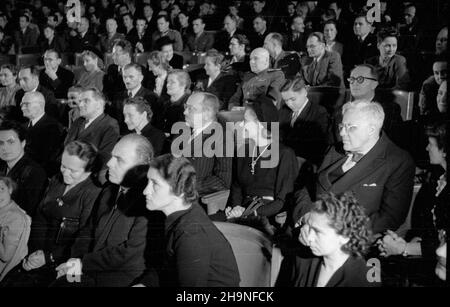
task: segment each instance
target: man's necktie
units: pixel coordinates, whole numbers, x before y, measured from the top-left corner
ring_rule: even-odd
[[[132,92],[130,90],[128,93],[128,97],[131,98],[133,98]]]
[[[296,119],[297,119],[299,114],[298,111],[296,111],[292,113],[291,123],[291,127],[293,127],[295,123]]]
[[[360,153],[354,152],[353,151],[351,160],[356,163],[359,162],[359,161],[364,155]]]

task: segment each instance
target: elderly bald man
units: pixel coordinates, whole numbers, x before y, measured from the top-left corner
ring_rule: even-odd
[[[57,173],[59,168],[59,163],[57,162],[57,158],[62,148],[63,140],[63,127],[57,120],[45,113],[45,99],[43,94],[37,91],[35,92],[26,92],[24,95],[20,104],[24,117],[28,119],[27,126],[27,133],[25,151],[26,154],[45,169],[48,177],[50,177]]]
[[[270,56],[269,51],[263,48],[255,48],[250,55],[250,65],[252,73],[248,73],[244,76],[244,80],[234,95],[230,98],[229,105],[229,110],[236,106],[241,106],[245,103],[256,99],[261,96],[266,96],[273,100],[274,103],[279,109],[281,100],[280,86],[284,83],[285,79],[284,73],[279,69],[269,69],[270,65]]]

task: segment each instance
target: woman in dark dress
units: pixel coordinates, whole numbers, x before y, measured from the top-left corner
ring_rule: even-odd
[[[196,175],[194,167],[185,157],[176,158],[169,153],[151,160],[148,175],[148,184],[144,192],[148,210],[157,211],[162,211],[167,217],[165,224],[166,242],[166,264],[159,273],[159,283],[163,286],[194,287],[237,287],[240,281],[238,267],[231,246],[225,237],[215,226],[197,202],[198,194],[196,187]],[[154,278],[143,278],[142,283],[148,286],[152,285],[151,280],[158,280]]]
[[[283,260],[278,281],[278,286],[311,287],[357,287],[380,286],[379,282],[370,279],[368,272],[372,267],[368,267],[363,256],[369,246],[370,238],[370,232],[368,228],[368,218],[364,212],[364,208],[358,204],[355,198],[350,193],[337,196],[330,192],[320,196],[312,210],[302,218],[301,223],[307,226],[305,240],[312,254],[305,254],[300,256],[288,257]]]
[[[129,98],[124,101],[124,109],[123,107],[124,120],[129,130],[134,132],[147,138],[151,144],[153,148],[155,156],[159,156],[162,152],[165,139],[164,133],[160,130],[152,126],[151,121],[152,121],[153,113],[152,109],[149,103],[142,97],[136,97],[132,98]]]
[[[436,281],[433,274],[436,261],[435,252],[439,245],[439,232],[448,227],[450,219],[448,206],[450,202],[449,189],[446,180],[447,165],[446,161],[447,143],[447,138],[446,123],[441,121],[436,123],[428,128],[426,132],[428,139],[428,145],[426,149],[428,152],[431,165],[428,171],[424,177],[424,180],[414,202],[411,215],[411,227],[404,239],[392,231],[388,231],[379,247],[380,251],[383,256],[403,255],[409,263],[408,268],[409,279],[412,284],[416,282],[423,285],[434,285]]]
[[[31,231],[29,243],[29,254],[10,279],[11,286],[46,286],[56,278],[55,267],[61,263],[68,260],[76,251],[72,250],[73,243],[78,239],[85,237],[89,239],[90,231],[86,226],[101,188],[93,182],[91,175],[98,165],[97,150],[93,145],[75,140],[66,146],[63,153],[61,163],[61,173],[52,178],[45,195],[39,206],[36,214],[32,221]]]
[[[178,122],[185,122],[184,115],[185,103],[190,95],[191,91],[190,92],[191,81],[190,77],[188,73],[182,70],[174,70],[169,73],[167,79],[167,93],[170,98],[162,103],[162,107],[161,118],[162,122],[159,124],[162,128],[162,129],[166,134],[166,136],[170,136],[172,127],[172,125]]]
[[[285,210],[285,202],[294,188],[294,182],[299,172],[297,160],[293,150],[279,143],[278,131],[271,130],[272,124],[278,122],[278,112],[272,100],[263,96],[248,104],[245,109],[244,120],[240,125],[243,129],[237,133],[237,155],[233,162],[233,176],[231,189],[225,214],[228,220],[239,219],[249,215],[254,215],[272,218],[279,213]]]

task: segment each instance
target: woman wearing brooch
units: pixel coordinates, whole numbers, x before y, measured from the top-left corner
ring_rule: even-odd
[[[284,146],[279,142],[278,113],[273,101],[266,96],[262,96],[245,106],[244,120],[241,124],[243,137],[238,135],[237,150],[233,163],[233,176],[231,189],[225,214],[228,220],[244,217],[242,215],[266,216],[273,225],[273,218],[285,209],[285,203],[289,194],[293,192],[295,180],[299,170],[295,155],[292,149]]]
[[[70,142],[65,148],[61,162],[61,172],[50,180],[49,186],[32,222],[29,244],[29,254],[17,268],[12,273],[7,282],[7,286],[48,286],[56,277],[55,267],[71,257],[75,257],[78,251],[74,247],[75,240],[89,239],[90,233],[88,221],[97,198],[101,190],[90,176],[98,166],[97,149],[91,144],[78,141]]]

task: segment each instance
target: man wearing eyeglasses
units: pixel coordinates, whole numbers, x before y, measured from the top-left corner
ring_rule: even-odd
[[[378,85],[378,74],[376,68],[369,64],[362,64],[357,66],[352,70],[349,78],[348,79],[352,100],[364,100],[372,102],[376,101],[376,102],[380,103],[383,108],[385,115],[383,126],[383,130],[390,136],[393,127],[403,122],[401,115],[401,107],[392,100],[385,99],[389,97],[376,97],[376,89]]]
[[[366,101],[348,102],[343,107],[343,118],[338,130],[343,141],[329,150],[318,172],[317,189],[317,195],[329,191],[339,195],[347,191],[352,191],[358,201],[365,209],[370,219],[370,224],[374,234],[379,234],[389,229],[398,229],[407,216],[413,191],[415,167],[414,161],[408,153],[394,144],[382,130],[384,115],[383,109],[379,103]],[[297,206],[294,211],[294,221],[308,213],[310,203],[306,189],[296,192],[296,200]],[[302,235],[306,235],[308,230],[304,226],[301,231]]]
[[[69,87],[73,84],[74,74],[70,71],[62,67],[61,64],[62,60],[60,56],[59,52],[52,49],[47,49],[44,54],[44,61],[45,69],[40,72],[39,79],[41,85],[53,91],[55,98],[60,99],[66,99]]]
[[[307,85],[312,86],[327,86],[344,87],[343,76],[343,69],[341,60],[339,54],[325,50],[325,40],[323,34],[319,32],[312,32],[307,39],[307,49],[309,58],[300,72]]]

